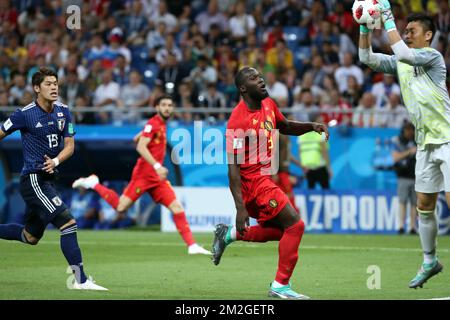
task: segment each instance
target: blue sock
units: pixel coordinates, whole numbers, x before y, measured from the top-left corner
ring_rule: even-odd
[[[23,231],[24,227],[24,225],[18,224],[2,224],[4,225],[0,225],[0,239],[10,240],[14,240],[22,242],[27,243],[26,239],[24,239]]]
[[[78,244],[77,237],[77,224],[73,224],[61,230],[61,237],[60,239],[61,249],[65,257],[73,271],[75,275],[76,281],[79,283],[84,283],[87,279],[83,269],[83,265],[82,260],[81,251]]]

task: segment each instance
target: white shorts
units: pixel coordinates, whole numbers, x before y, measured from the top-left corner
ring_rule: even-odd
[[[450,143],[446,143],[438,145],[434,144],[430,145],[426,145],[424,150],[417,150],[416,159],[415,176],[416,174],[415,185],[415,191],[423,193],[436,193],[445,190],[445,192],[450,192]]]

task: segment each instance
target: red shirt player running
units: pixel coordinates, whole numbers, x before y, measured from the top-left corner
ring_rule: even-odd
[[[271,179],[272,172],[271,167],[273,162],[272,151],[277,134],[277,127],[281,134],[297,136],[312,131],[320,133],[324,132],[328,140],[328,128],[322,124],[316,123],[303,123],[287,120],[278,109],[276,103],[268,96],[264,80],[259,72],[253,68],[244,67],[237,74],[235,78],[235,84],[243,98],[234,109],[228,122],[226,137],[227,141],[228,171],[230,187],[237,210],[235,226],[222,224],[216,226],[213,248],[213,262],[217,265],[227,245],[236,240],[255,242],[264,242],[274,240],[279,241],[279,257],[278,268],[275,279],[270,286],[269,296],[284,299],[310,299],[292,290],[289,281],[298,260],[298,250],[304,230],[304,223],[284,192]],[[249,227],[249,217],[257,219],[258,225]]]
[[[184,209],[178,200],[169,182],[166,178],[168,173],[168,169],[162,166],[165,155],[166,147],[166,121],[173,115],[173,101],[170,96],[164,95],[156,100],[156,106],[157,114],[148,121],[143,130],[133,138],[137,145],[136,149],[141,156],[138,160],[133,170],[131,180],[120,197],[114,190],[110,189],[99,183],[99,179],[96,175],[92,175],[86,178],[80,178],[75,181],[72,186],[74,188],[82,187],[88,189],[93,189],[118,212],[119,216],[124,214],[144,192],[148,192],[155,202],[163,205],[169,209],[173,215],[174,222],[178,231],[188,247],[188,254],[212,254],[200,246],[195,242],[185,215]]]

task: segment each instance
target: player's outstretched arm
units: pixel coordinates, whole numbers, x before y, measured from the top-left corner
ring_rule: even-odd
[[[384,27],[387,32],[390,45],[398,61],[412,65],[416,64],[415,63],[415,57],[412,49],[410,49],[402,39],[396,27],[395,22],[394,16],[393,16],[389,0],[378,0],[382,8],[381,16]]]
[[[229,185],[235,204],[237,212],[236,217],[236,230],[241,234],[245,233],[246,226],[249,226],[249,216],[244,204],[242,196],[241,183],[241,179],[239,163],[239,156],[234,154],[229,153],[227,154],[228,160],[228,171]]]
[[[52,159],[46,155],[44,155],[44,165],[42,169],[43,170],[49,173],[53,173],[54,169],[55,168],[61,163],[65,161],[70,158],[73,154],[75,145],[73,137],[65,137],[64,140],[64,147],[56,157]]]
[[[277,123],[277,126],[280,130],[280,134],[288,135],[299,136],[308,132],[314,131],[320,134],[324,132],[326,136],[326,140],[330,139],[329,138],[329,134],[328,129],[326,125],[320,123],[310,122],[301,122],[289,120],[285,118]]]

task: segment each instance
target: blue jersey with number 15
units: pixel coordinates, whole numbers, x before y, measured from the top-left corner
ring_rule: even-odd
[[[2,131],[9,135],[16,130],[20,130],[23,148],[24,165],[22,171],[22,175],[32,173],[42,172],[43,165],[45,161],[44,154],[52,158],[56,157],[63,148],[65,137],[71,137],[75,134],[71,116],[67,106],[59,102],[53,102],[53,111],[47,112],[38,105],[36,101],[21,109],[17,109],[1,126]]]

